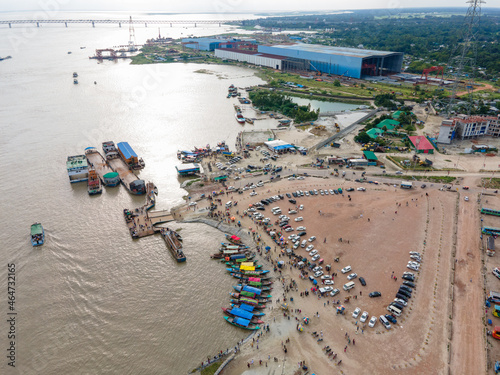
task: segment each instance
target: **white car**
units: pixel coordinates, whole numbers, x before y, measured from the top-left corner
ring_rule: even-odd
[[[306,191],[305,194],[305,196],[309,196],[310,195],[308,191]]]
[[[315,261],[319,259],[320,259],[320,255],[318,254],[314,255],[311,259],[313,260],[311,261]]]
[[[292,176],[287,179],[290,181],[296,180],[295,179],[295,177]]]
[[[295,229],[298,231],[306,231],[306,227],[302,226],[300,226]]]
[[[317,239],[316,238],[315,236],[311,236],[308,240],[310,242],[312,242]]]
[[[297,176],[297,180],[304,180],[304,177],[303,176],[299,176],[298,178]]]
[[[364,311],[361,316],[360,318],[360,322],[364,323],[367,319],[369,315],[370,314],[366,311]]]
[[[303,217],[298,217],[294,219],[296,223],[297,222],[303,221]]]
[[[256,192],[252,192],[251,191],[250,196],[255,196],[258,194]]]
[[[397,298],[395,298],[394,301],[403,305],[403,306],[407,306],[407,302],[401,299]]]
[[[194,202],[192,202],[188,204],[190,205],[188,206],[194,206],[198,203]]]
[[[357,278],[357,274],[355,273],[351,273],[351,274],[347,276],[348,281],[349,280],[352,280],[356,278]]]
[[[409,260],[408,265],[412,265],[416,267],[420,267],[420,264],[418,262],[412,261],[410,261]]]
[[[325,280],[324,283],[326,285],[334,285],[334,281],[332,280]]]
[[[303,210],[304,208],[303,204],[302,206],[301,204],[299,207],[299,210]]]
[[[422,255],[418,252],[412,251],[409,252],[410,255],[415,255],[420,256]]]
[[[289,227],[285,229],[285,232],[290,232],[294,230],[292,227]]]
[[[306,249],[306,251],[310,251],[314,249],[314,245],[309,245]]]
[[[319,271],[315,273],[314,272],[314,277],[319,277],[323,275],[323,271]]]
[[[407,268],[415,271],[419,271],[419,268],[409,264],[408,263]]]
[[[299,237],[295,234],[293,234],[289,236],[288,239],[291,240],[297,239]]]
[[[376,316],[372,316],[372,317],[369,322],[368,325],[371,328],[373,328],[377,322],[377,318]]]
[[[256,212],[256,209],[254,208],[250,208],[246,211],[251,212]]]
[[[330,296],[334,297],[336,295],[341,292],[340,291],[339,289],[334,289],[330,294]]]
[[[352,267],[351,269],[351,266],[347,266],[345,267],[340,271],[344,274],[348,272],[351,271]]]
[[[311,251],[310,251],[309,255],[312,256],[316,255],[318,252],[317,250],[313,250]]]
[[[465,196],[464,199],[465,201],[469,201],[469,200],[468,196]]]
[[[290,210],[289,209],[288,214],[297,214],[297,211],[295,210]]]
[[[352,317],[355,319],[357,319],[361,312],[361,309],[357,307],[352,314]]]
[[[323,269],[322,266],[317,266],[313,268],[312,271],[314,272],[321,271]]]
[[[298,242],[294,244],[293,249],[295,250],[299,247],[299,243]]]
[[[329,191],[331,195],[334,195],[334,192],[331,188]]]
[[[259,183],[258,182],[256,186],[258,187],[261,187],[265,185],[261,182],[260,182]]]
[[[329,195],[328,189],[327,191],[325,188],[324,193],[325,195]]]
[[[330,286],[325,286],[321,288],[325,291],[324,292],[328,293],[326,292],[330,292],[334,289]]]
[[[323,280],[327,280],[332,279],[332,276],[330,275],[325,275],[320,278]]]
[[[418,263],[421,263],[421,258],[419,256],[413,255],[411,256],[410,257],[410,258]]]
[[[358,189],[357,187],[357,191],[365,191],[367,190],[363,187],[359,187]]]

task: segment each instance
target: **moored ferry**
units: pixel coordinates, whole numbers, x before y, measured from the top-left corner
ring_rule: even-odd
[[[87,158],[88,163],[91,168],[95,169],[96,173],[101,180],[104,186],[113,187],[119,185],[120,181],[119,174],[111,169],[109,165],[102,155],[99,153],[95,147],[87,147],[85,150],[85,154]]]
[[[186,258],[183,252],[182,247],[181,239],[180,235],[176,232],[168,228],[161,228],[160,232],[168,247],[177,262],[185,262]]]
[[[142,169],[145,167],[145,163],[142,158],[139,158],[128,142],[121,142],[117,144],[118,152],[121,157],[125,162],[131,169],[136,170]]]
[[[91,195],[101,194],[102,192],[102,187],[101,182],[99,178],[95,169],[90,169],[89,171],[88,186],[88,194]]]
[[[31,234],[30,232],[31,242],[33,247],[40,246],[44,244],[44,231],[43,227],[41,223],[35,223],[31,225]]]
[[[73,156],[68,156],[67,161],[67,169],[70,182],[73,183],[87,181],[88,179],[88,164],[85,155],[77,155]]]

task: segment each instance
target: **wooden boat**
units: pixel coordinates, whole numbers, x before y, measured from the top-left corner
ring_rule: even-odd
[[[231,303],[236,305],[239,304],[246,304],[254,307],[257,309],[264,309],[266,306],[262,304],[258,304],[260,303],[245,300],[231,299],[230,300]]]
[[[247,249],[250,247],[246,245],[245,245],[240,242],[241,243],[221,243],[221,249],[233,250],[238,249]]]
[[[260,276],[267,274],[265,273],[269,273],[269,270],[257,270],[253,271],[247,270],[236,270],[232,268],[226,268],[227,271],[237,273],[242,274],[242,276],[246,276],[251,277],[249,276],[256,277],[262,277]]]
[[[230,291],[230,296],[236,299],[248,298],[256,300],[259,303],[265,303],[269,302],[272,297],[271,295],[264,295],[266,296],[257,295],[254,293],[243,291],[239,293],[231,292]]]
[[[245,118],[245,121],[250,124],[254,124],[254,120],[253,120],[249,118]]]
[[[269,280],[271,278],[269,277],[264,278],[254,277],[245,277],[240,279],[242,283],[247,283],[251,285],[253,285],[249,283],[257,283],[253,286],[257,286],[257,287],[261,285],[263,286],[267,286],[273,284],[273,281]]]
[[[243,245],[242,244],[241,238],[235,235],[231,235],[227,234],[225,236],[227,240],[233,244],[239,245]]]
[[[225,308],[223,307],[222,309],[224,313],[232,317],[237,317],[249,320],[252,324],[263,324],[264,322],[250,312],[237,308]]]
[[[265,286],[259,285],[261,286],[255,285],[254,285],[247,283],[240,283],[242,284],[237,284],[237,287],[251,287],[260,289],[260,290],[268,292],[272,290],[273,288],[269,286]]]
[[[168,228],[160,228],[160,232],[168,247],[177,262],[185,262],[186,258],[183,252],[182,248],[182,244],[179,240],[179,235],[174,231]]]
[[[235,318],[227,316],[223,318],[229,323],[240,328],[242,328],[248,330],[256,330],[260,329],[260,327],[250,322],[249,320],[241,318]]]
[[[255,316],[264,316],[265,314],[264,312],[256,311],[256,308],[257,307],[246,304],[242,303],[244,304],[231,304],[231,307],[234,308],[239,308],[243,310],[251,312]]]
[[[231,275],[232,276],[236,278],[241,279],[243,280],[249,278],[240,273],[232,272]],[[267,281],[273,277],[271,276],[259,275],[258,278],[262,279]]]
[[[243,124],[245,123],[245,119],[241,113],[239,112],[237,113],[236,113],[235,117],[238,123]]]
[[[30,232],[31,243],[33,247],[40,246],[44,244],[44,238],[45,238],[44,234],[44,230],[42,224],[37,222],[31,225],[31,234]]]

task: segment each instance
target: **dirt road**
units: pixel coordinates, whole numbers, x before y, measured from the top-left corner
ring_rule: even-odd
[[[469,201],[464,200],[466,193],[460,194],[457,234],[458,232],[457,244],[455,280],[454,287],[454,313],[452,335],[451,374],[460,374],[467,370],[475,370],[477,374],[486,371],[485,343],[483,334],[484,326],[482,321],[483,313],[481,307],[483,303],[483,281],[481,275],[481,259],[479,239],[479,214],[477,200],[471,196]]]

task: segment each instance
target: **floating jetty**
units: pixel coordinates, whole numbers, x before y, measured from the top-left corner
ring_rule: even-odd
[[[175,220],[169,210],[157,211],[150,211],[155,205],[157,190],[156,186],[152,182],[148,182],[146,186],[146,204],[139,208],[133,209],[124,209],[124,217],[128,228],[132,238],[136,239],[148,236],[160,232],[160,228],[157,227],[157,225]]]
[[[85,153],[88,163],[96,172],[104,186],[112,187],[117,186],[120,182],[119,174],[113,171],[108,164],[105,159],[98,151],[95,147],[89,147],[85,149]]]

